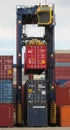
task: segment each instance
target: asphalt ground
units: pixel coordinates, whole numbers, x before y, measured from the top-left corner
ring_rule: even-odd
[[[5,127],[7,128],[2,127],[4,128],[0,128],[0,130],[70,130],[70,127],[44,127],[46,128],[42,127],[39,128],[35,127],[31,128],[30,126],[30,128],[24,127],[20,128],[22,127],[17,128],[19,127],[11,128]]]

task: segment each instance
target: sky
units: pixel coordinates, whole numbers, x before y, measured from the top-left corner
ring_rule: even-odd
[[[15,61],[16,57],[16,6],[19,5],[35,5],[39,4],[40,1],[42,3],[40,4],[51,3],[55,4],[55,10],[56,18],[55,35],[55,49],[57,50],[61,50],[65,49],[69,50],[70,48],[70,1],[68,0],[62,0],[64,1],[59,0],[55,1],[57,0],[2,0],[0,3],[0,55],[13,55],[14,57],[14,63],[16,60]],[[24,49],[23,50],[24,52]]]

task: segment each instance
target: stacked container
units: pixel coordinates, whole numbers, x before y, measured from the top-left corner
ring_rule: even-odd
[[[70,96],[70,54],[68,53],[56,53],[55,56],[55,62],[56,60],[55,65],[55,72],[56,86],[57,86],[56,89],[56,104],[59,105],[68,105],[69,104],[70,106],[69,101],[70,100],[68,100]]]
[[[30,127],[35,127],[33,126],[38,127],[46,127],[48,124],[48,106],[46,102],[47,102],[47,98],[46,87],[46,83],[45,81],[37,80],[30,80],[32,81],[27,81],[26,84],[25,89],[26,89],[25,91],[26,95],[24,96],[26,96],[25,100],[26,99],[24,102],[25,106],[24,104],[24,113],[28,114],[27,115],[25,118],[25,124]]]
[[[58,120],[58,125],[62,126],[63,127],[67,127],[65,126],[70,127],[70,105],[65,105],[63,106],[58,107],[58,110],[59,116],[57,120]]]
[[[0,116],[1,114],[0,119],[0,126],[5,126],[12,127],[13,125],[13,98],[12,94],[13,84],[13,57],[11,56],[0,56]]]
[[[68,54],[62,54],[64,53],[60,54],[62,53],[56,53],[55,56],[55,76],[56,80],[70,80],[70,54],[66,53]]]
[[[57,112],[57,121],[58,125],[63,126],[70,126],[70,121],[69,123],[70,117],[69,118],[68,113],[70,113],[70,54],[66,53],[67,54],[61,53],[56,53],[55,56],[55,62],[56,60],[55,67],[55,71],[56,85],[56,98]]]

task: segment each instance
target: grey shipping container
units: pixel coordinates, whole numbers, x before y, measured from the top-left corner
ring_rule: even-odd
[[[70,66],[70,62],[57,62],[56,61],[55,66],[61,67],[64,66],[65,68],[65,66],[69,67]]]
[[[47,127],[48,125],[48,108],[47,104],[28,104],[27,107],[27,126],[32,127]]]
[[[11,80],[0,80],[0,91],[1,89],[0,94],[0,103],[12,103],[13,101],[13,96],[12,92],[13,86],[13,81]]]
[[[46,103],[47,101],[47,96],[46,89],[47,89],[46,85],[46,81],[42,80],[30,80],[32,81],[27,81],[26,86],[27,90],[26,88],[27,93],[26,91],[27,95],[26,98],[27,96],[27,102],[32,103]]]

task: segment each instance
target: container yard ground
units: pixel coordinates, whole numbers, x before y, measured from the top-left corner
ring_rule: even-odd
[[[18,127],[20,128],[14,127],[16,128],[0,128],[0,130],[70,130],[70,127],[46,127],[44,128],[45,127],[40,128],[42,127],[38,128],[23,128],[25,127],[22,128]]]

